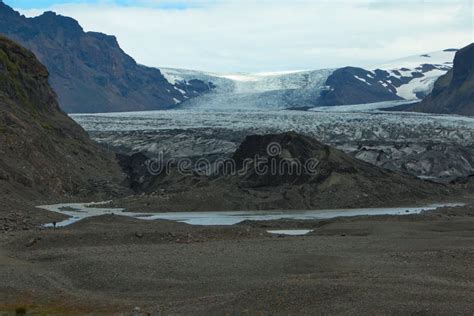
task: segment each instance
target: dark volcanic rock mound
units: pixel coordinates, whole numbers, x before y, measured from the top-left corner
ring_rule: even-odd
[[[151,194],[145,198],[123,200],[115,204],[138,210],[171,210],[175,211],[190,210],[199,211],[296,209],[345,208],[406,205],[420,204],[434,196],[441,199],[451,191],[444,185],[421,180],[415,177],[386,170],[356,159],[341,151],[321,143],[310,137],[292,132],[278,134],[248,136],[234,154],[232,158],[237,168],[233,174],[227,166],[215,169],[217,173],[210,177],[200,175],[180,174],[174,170],[167,174],[161,174],[152,179],[145,175],[146,192]],[[294,169],[292,163],[299,165],[301,169]],[[142,170],[144,164],[139,164],[137,171]]]
[[[314,183],[323,182],[329,174],[329,170],[337,169],[349,172],[353,171],[349,166],[341,161],[335,161],[336,157],[329,158],[333,149],[309,137],[292,132],[280,134],[258,135],[247,136],[233,156],[239,169],[246,169],[245,173],[243,177],[242,185],[250,187],[273,187],[281,185],[297,185],[309,182]],[[245,161],[250,161],[250,164],[246,164]]]
[[[384,194],[399,194],[406,192],[407,188],[413,188],[415,192],[420,192],[425,188],[430,188],[432,184],[419,180],[415,177],[386,170],[355,158],[333,147],[325,145],[310,137],[292,132],[278,134],[248,136],[241,145],[234,155],[237,165],[242,166],[242,161],[256,156],[266,158],[264,163],[269,167],[263,170],[272,170],[272,165],[283,166],[283,168],[276,168],[274,172],[259,173],[254,165],[250,164],[247,168],[247,172],[240,178],[242,184],[254,187],[272,187],[282,185],[308,185],[317,191],[327,191],[341,194],[344,190],[349,194],[358,193],[362,195],[377,195],[377,190]],[[285,162],[295,162],[303,167],[299,170],[286,168]]]

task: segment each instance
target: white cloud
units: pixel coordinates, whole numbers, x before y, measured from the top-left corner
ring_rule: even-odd
[[[288,0],[264,1],[210,1],[187,2],[181,2],[185,8],[173,9],[162,5],[170,2],[159,0],[144,0],[140,6],[120,6],[105,2],[97,4],[69,4],[57,6],[50,9],[78,20],[85,29],[116,35],[123,49],[141,63],[150,66],[161,66],[220,71],[269,71],[324,68],[348,65],[371,65],[379,62],[451,47],[460,47],[474,41],[473,26],[474,14],[472,0],[428,1],[385,1],[356,0],[352,1],[292,1]],[[37,15],[44,10],[22,10],[26,15]]]

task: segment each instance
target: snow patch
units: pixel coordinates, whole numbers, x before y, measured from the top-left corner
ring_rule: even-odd
[[[421,92],[425,93],[429,93],[432,89],[435,82],[438,78],[447,72],[443,70],[435,69],[434,70],[424,73],[424,77],[416,78],[412,79],[409,83],[401,86],[397,88],[397,95],[398,95],[406,100],[418,100],[416,94]]]
[[[174,89],[178,91],[183,95],[187,94],[185,93],[187,92],[175,86]]]
[[[445,50],[403,58],[379,65],[373,66],[373,69],[380,69],[388,72],[394,78],[406,80],[406,78],[412,78],[409,82],[398,87],[396,90],[397,95],[407,100],[418,100],[416,94],[421,92],[426,95],[431,91],[435,81],[452,68],[452,64],[456,51],[450,50]],[[424,72],[423,69],[426,63],[435,69]],[[393,85],[392,80],[387,80],[387,82]]]
[[[367,80],[356,75],[354,75],[355,78],[369,85],[370,85],[372,84],[367,81]]]

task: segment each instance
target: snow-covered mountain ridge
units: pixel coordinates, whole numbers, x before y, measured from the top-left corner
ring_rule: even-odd
[[[403,81],[401,85],[395,87],[397,91],[397,95],[407,100],[419,99],[425,96],[432,90],[434,82],[442,75],[449,71],[453,66],[453,59],[458,49],[445,49],[447,50],[433,52],[421,55],[417,55],[400,59],[387,63],[378,65],[373,67],[373,72],[377,69],[384,70],[389,73],[389,77]]]

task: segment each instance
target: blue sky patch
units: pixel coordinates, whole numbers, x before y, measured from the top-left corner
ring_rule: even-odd
[[[189,3],[182,1],[161,1],[154,5],[150,3],[145,1],[135,0],[3,0],[6,4],[14,8],[23,9],[29,9],[46,8],[50,7],[54,5],[69,4],[86,4],[109,3],[128,6],[129,5],[146,6],[158,8],[162,9],[177,10],[183,10],[194,6]]]

